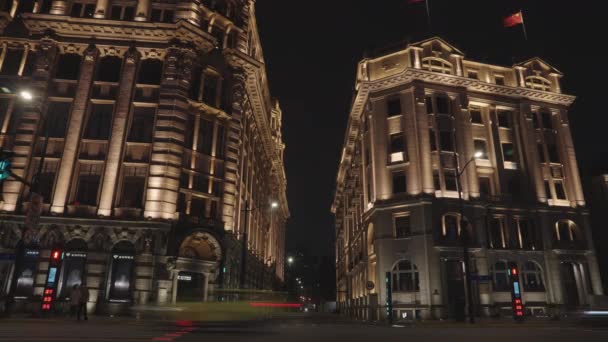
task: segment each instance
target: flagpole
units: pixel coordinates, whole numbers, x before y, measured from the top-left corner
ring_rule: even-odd
[[[522,27],[524,35],[525,40],[528,41],[527,33],[525,24],[522,10],[520,9],[519,13],[522,21]]]
[[[432,25],[430,13],[429,0],[425,0],[425,4],[427,16],[428,28],[430,33],[432,33]]]

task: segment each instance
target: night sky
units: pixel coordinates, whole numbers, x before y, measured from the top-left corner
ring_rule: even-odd
[[[407,5],[407,0],[257,0],[257,16],[272,94],[279,99],[283,110],[283,131],[286,144],[286,167],[288,183],[288,197],[291,213],[287,235],[288,252],[298,248],[317,255],[329,255],[333,244],[333,217],[330,211],[338,162],[354,88],[356,64],[366,53],[395,43],[420,40],[431,35],[441,36],[465,53],[465,58],[507,66],[536,55],[547,61],[565,74],[562,84],[563,91],[578,97],[569,115],[584,184],[588,184],[590,176],[608,171],[608,145],[605,141],[608,111],[605,102],[607,87],[600,81],[608,73],[600,45],[605,41],[605,12],[599,8],[601,2],[540,0],[517,1],[501,0],[429,0],[432,20],[432,32],[427,29],[424,4]],[[502,29],[502,19],[520,8],[523,12],[529,39],[526,44],[520,27]]]

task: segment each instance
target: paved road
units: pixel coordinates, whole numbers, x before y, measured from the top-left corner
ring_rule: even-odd
[[[356,342],[361,341],[384,342],[412,340],[418,338],[425,342],[436,341],[465,342],[480,341],[502,342],[579,341],[583,342],[608,341],[608,329],[567,326],[558,323],[541,325],[529,324],[518,325],[506,324],[494,324],[472,327],[449,323],[410,327],[397,327],[375,326],[366,324],[333,319],[329,317],[301,316],[277,321],[262,325],[253,323],[241,324],[208,324],[191,326],[178,326],[174,323],[103,318],[93,318],[87,322],[75,322],[64,319],[31,320],[0,320],[0,342],[27,341],[56,342],[89,341],[93,342],[156,341],[167,341],[184,342],[207,341],[219,342],[230,341],[265,342],[325,342]]]

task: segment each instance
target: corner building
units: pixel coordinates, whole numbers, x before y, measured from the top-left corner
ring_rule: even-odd
[[[332,209],[336,220],[337,281],[339,310],[344,314],[364,319],[385,319],[385,274],[389,271],[392,284],[393,316],[397,319],[462,317],[467,299],[461,235],[467,231],[470,261],[472,305],[478,316],[511,315],[511,297],[508,279],[510,265],[516,264],[520,271],[524,304],[528,315],[539,316],[588,307],[602,291],[600,278],[568,120],[568,110],[575,98],[560,91],[562,73],[537,57],[509,67],[484,64],[466,59],[463,53],[440,38],[432,38],[361,61],[358,66],[355,96],[348,122]],[[463,169],[460,180],[465,216],[461,227],[457,175]],[[373,282],[373,290],[367,287],[368,282]]]
[[[36,178],[42,199],[40,219],[35,218],[29,187],[11,178],[3,182],[0,209],[0,292],[16,298],[17,306],[28,310],[37,306],[46,280],[50,250],[60,248],[65,256],[58,279],[57,299],[64,299],[71,285],[85,282],[92,292],[88,310],[102,312],[118,311],[133,303],[168,303],[184,300],[214,300],[231,296],[229,289],[245,286],[250,289],[274,289],[283,282],[285,223],[288,216],[281,130],[282,112],[278,102],[270,96],[262,50],[256,27],[254,0],[186,0],[169,1],[73,0],[2,1],[0,12],[0,82],[10,88],[0,94],[0,143],[3,150],[15,152],[12,162],[13,173],[31,182]],[[33,98],[28,101],[15,95],[22,90],[28,90]]]

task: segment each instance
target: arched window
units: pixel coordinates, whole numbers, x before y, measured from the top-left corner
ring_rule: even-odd
[[[69,295],[70,290],[73,286],[82,284],[85,277],[85,269],[87,257],[87,243],[82,239],[72,239],[66,244],[64,257],[61,272],[59,288],[60,297],[65,297]]]
[[[420,288],[419,287],[419,274],[416,265],[412,263],[408,260],[399,260],[395,265],[392,270],[392,285],[393,291],[398,292],[418,292]]]
[[[56,67],[55,78],[59,79],[74,80],[78,80],[79,74],[82,58],[80,55],[72,53],[67,53],[59,56]]]
[[[577,226],[573,221],[569,220],[561,220],[555,223],[555,237],[556,241],[578,241],[579,239],[578,235],[578,230]]]
[[[156,59],[145,59],[141,61],[139,70],[138,79],[137,83],[144,84],[148,84],[159,85],[161,81],[163,65],[163,61]]]
[[[460,215],[455,213],[449,213],[442,216],[442,237],[447,240],[454,241],[458,240],[461,234]]]
[[[495,263],[495,264],[492,270],[493,283],[493,287],[494,291],[510,291],[509,278],[509,267],[507,261],[499,261]]]
[[[546,79],[542,77],[538,76],[528,76],[525,80],[526,87],[537,90],[548,91],[552,90],[551,89],[551,82]]]
[[[115,56],[106,56],[101,58],[98,66],[95,81],[111,82],[119,82],[121,74],[122,58]]]
[[[538,291],[540,292],[545,291],[544,283],[542,274],[542,270],[538,264],[532,261],[527,261],[524,265],[522,273],[523,277],[523,283],[525,291]]]
[[[135,250],[134,245],[128,241],[120,241],[113,247],[111,255],[112,260],[110,281],[109,288],[109,300],[112,302],[131,302],[131,289],[133,286],[133,274]]]
[[[442,59],[437,58],[433,57],[427,57],[422,60],[422,68],[429,71],[442,73],[447,74],[452,74],[452,64]]]

